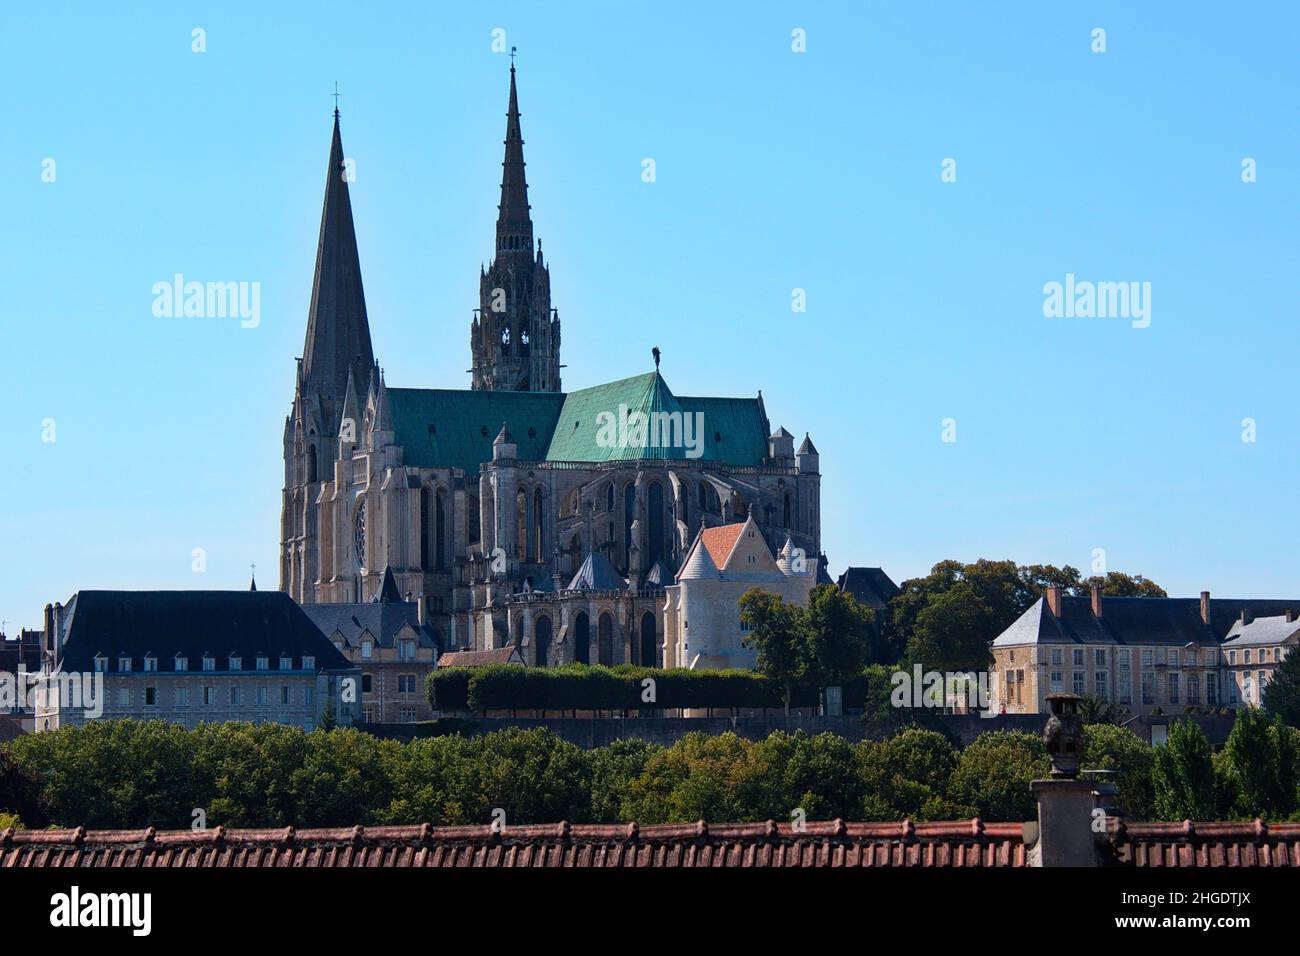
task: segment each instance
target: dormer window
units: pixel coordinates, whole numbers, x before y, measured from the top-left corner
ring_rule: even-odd
[[[235,655],[230,655],[228,659],[228,669],[231,671],[238,671],[242,669],[242,657]]]
[[[269,658],[265,656],[260,656],[256,658],[256,670],[261,671],[269,670]]]
[[[280,658],[279,669],[283,671],[288,671],[293,669],[293,659],[289,656],[281,656]]]
[[[373,641],[367,640],[362,642],[361,648],[363,661],[372,659],[373,653]]]
[[[119,656],[119,672],[130,672],[132,669],[132,658],[128,656]]]
[[[178,672],[188,671],[189,667],[188,657],[179,654],[175,657],[174,664],[174,669]]]
[[[143,660],[143,668],[145,672],[157,672],[157,659],[151,654],[147,654]]]
[[[107,672],[108,668],[108,659],[103,654],[97,654],[94,659],[95,671],[98,672]]]
[[[315,669],[315,660],[313,656],[304,655],[302,659],[302,668],[309,671]]]
[[[202,660],[202,671],[215,671],[215,657],[205,654]]]

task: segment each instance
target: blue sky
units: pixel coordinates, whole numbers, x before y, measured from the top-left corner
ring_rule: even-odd
[[[1296,405],[1298,209],[1296,7],[1268,2],[1243,12],[1226,5],[884,3],[250,4],[10,6],[0,27],[0,73],[7,91],[0,143],[0,343],[7,387],[0,429],[7,455],[0,473],[0,619],[34,627],[44,604],[85,588],[246,587],[251,561],[264,587],[276,584],[283,423],[304,335],[336,79],[342,90],[344,148],[357,165],[352,197],[376,354],[393,386],[468,387],[468,327],[480,263],[491,253],[509,62],[490,48],[496,27],[516,46],[531,199],[564,328],[565,387],[577,388],[647,370],[657,344],[668,383],[680,394],[763,394],[773,425],[811,434],[823,457],[824,543],[835,573],[848,563],[881,565],[899,582],[946,558],[994,557],[1088,567],[1100,547],[1110,568],[1147,574],[1176,594],[1299,597],[1295,484],[1300,465]],[[155,319],[151,286],[179,272],[194,280],[260,282],[261,325],[244,330],[235,319]],[[1126,318],[1044,318],[1043,286],[1070,273],[1084,280],[1151,282],[1151,327],[1136,330]],[[807,312],[791,312],[792,289],[806,289]],[[1241,182],[1245,157],[1257,161],[1258,182]],[[206,30],[206,53],[191,52],[193,28]],[[945,158],[957,161],[957,182],[940,182]],[[207,572],[192,572],[192,549],[206,550]],[[793,29],[806,30],[806,53],[791,52]],[[644,158],[656,160],[657,182],[641,182]],[[1255,419],[1257,441],[1242,442],[1242,419]],[[956,420],[956,442],[940,441],[945,418]],[[1106,52],[1092,52],[1094,28],[1106,29]]]

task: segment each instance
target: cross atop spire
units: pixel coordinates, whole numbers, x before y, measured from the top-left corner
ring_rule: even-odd
[[[335,101],[334,116],[337,120],[339,116],[338,101],[341,95],[338,88],[338,82],[335,80],[334,87],[334,91],[332,95]]]

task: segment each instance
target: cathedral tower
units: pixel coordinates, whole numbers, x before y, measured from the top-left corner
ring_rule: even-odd
[[[480,275],[480,305],[471,324],[472,386],[473,390],[560,391],[560,320],[550,305],[549,271],[544,262],[540,242],[534,248],[533,225],[530,214],[514,66],[512,62],[499,213],[496,228],[496,247],[490,267]]]
[[[371,381],[374,362],[348,187],[348,174],[340,136],[339,111],[335,109],[321,223],[304,350],[298,364],[292,410],[285,423],[284,440],[285,477],[282,515],[281,588],[299,602],[313,601],[317,554],[316,501],[320,481],[331,479],[350,384]],[[360,421],[352,425],[352,433],[360,433]]]

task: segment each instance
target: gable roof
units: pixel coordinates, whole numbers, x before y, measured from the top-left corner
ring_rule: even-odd
[[[582,564],[569,583],[568,590],[619,590],[627,587],[627,582],[616,570],[604,552],[589,552]]]
[[[1281,644],[1300,633],[1300,621],[1294,618],[1288,621],[1286,615],[1255,618],[1248,623],[1243,623],[1240,619],[1232,625],[1225,640],[1225,645],[1240,646],[1249,646]]]
[[[408,626],[415,630],[420,647],[438,646],[438,632],[428,625],[419,625],[418,603],[404,601],[383,603],[372,601],[364,603],[310,604],[301,606],[303,611],[331,641],[337,633],[342,635],[348,647],[358,647],[364,634],[370,634],[379,647],[394,648],[396,635]]]
[[[1243,609],[1258,613],[1285,607],[1300,607],[1300,602],[1263,599],[1211,599],[1209,609],[1210,625],[1206,625],[1201,616],[1200,598],[1103,597],[1101,619],[1094,616],[1089,597],[1061,596],[1061,617],[1052,614],[1045,598],[1040,598],[991,643],[995,647],[1048,643],[1105,644],[1159,646],[1218,646],[1231,629]]]
[[[277,591],[80,591],[67,603],[62,662],[64,671],[93,671],[96,654],[107,656],[109,672],[117,672],[119,655],[138,660],[150,653],[157,658],[159,671],[171,670],[178,655],[197,662],[205,653],[216,658],[217,670],[224,670],[231,655],[251,663],[257,655],[267,656],[275,668],[282,653],[299,660],[303,655],[313,656],[319,670],[348,670],[354,668],[288,594]]]
[[[706,549],[713,564],[719,570],[723,569],[749,519],[744,522],[739,522],[702,529],[699,535],[699,544]]]
[[[387,388],[396,442],[404,448],[404,463],[414,467],[459,467],[468,475],[477,474],[482,464],[492,460],[493,440],[504,430],[517,445],[517,458],[522,461],[558,461],[599,462],[641,460],[680,460],[688,457],[678,435],[668,436],[678,442],[672,447],[618,447],[617,443],[598,441],[598,428],[602,411],[618,419],[621,406],[630,412],[680,413],[685,427],[686,417],[701,413],[704,430],[700,460],[736,466],[759,466],[767,455],[767,422],[760,399],[675,396],[656,371],[567,393],[474,390]]]
[[[444,653],[438,658],[437,668],[480,666],[495,664],[513,664],[524,665],[525,663],[517,647],[512,645],[504,648],[478,651],[461,651]]]
[[[860,604],[875,609],[882,609],[888,606],[891,599],[900,593],[900,589],[880,567],[856,567],[850,566],[839,577],[837,585],[841,591],[851,594]]]

